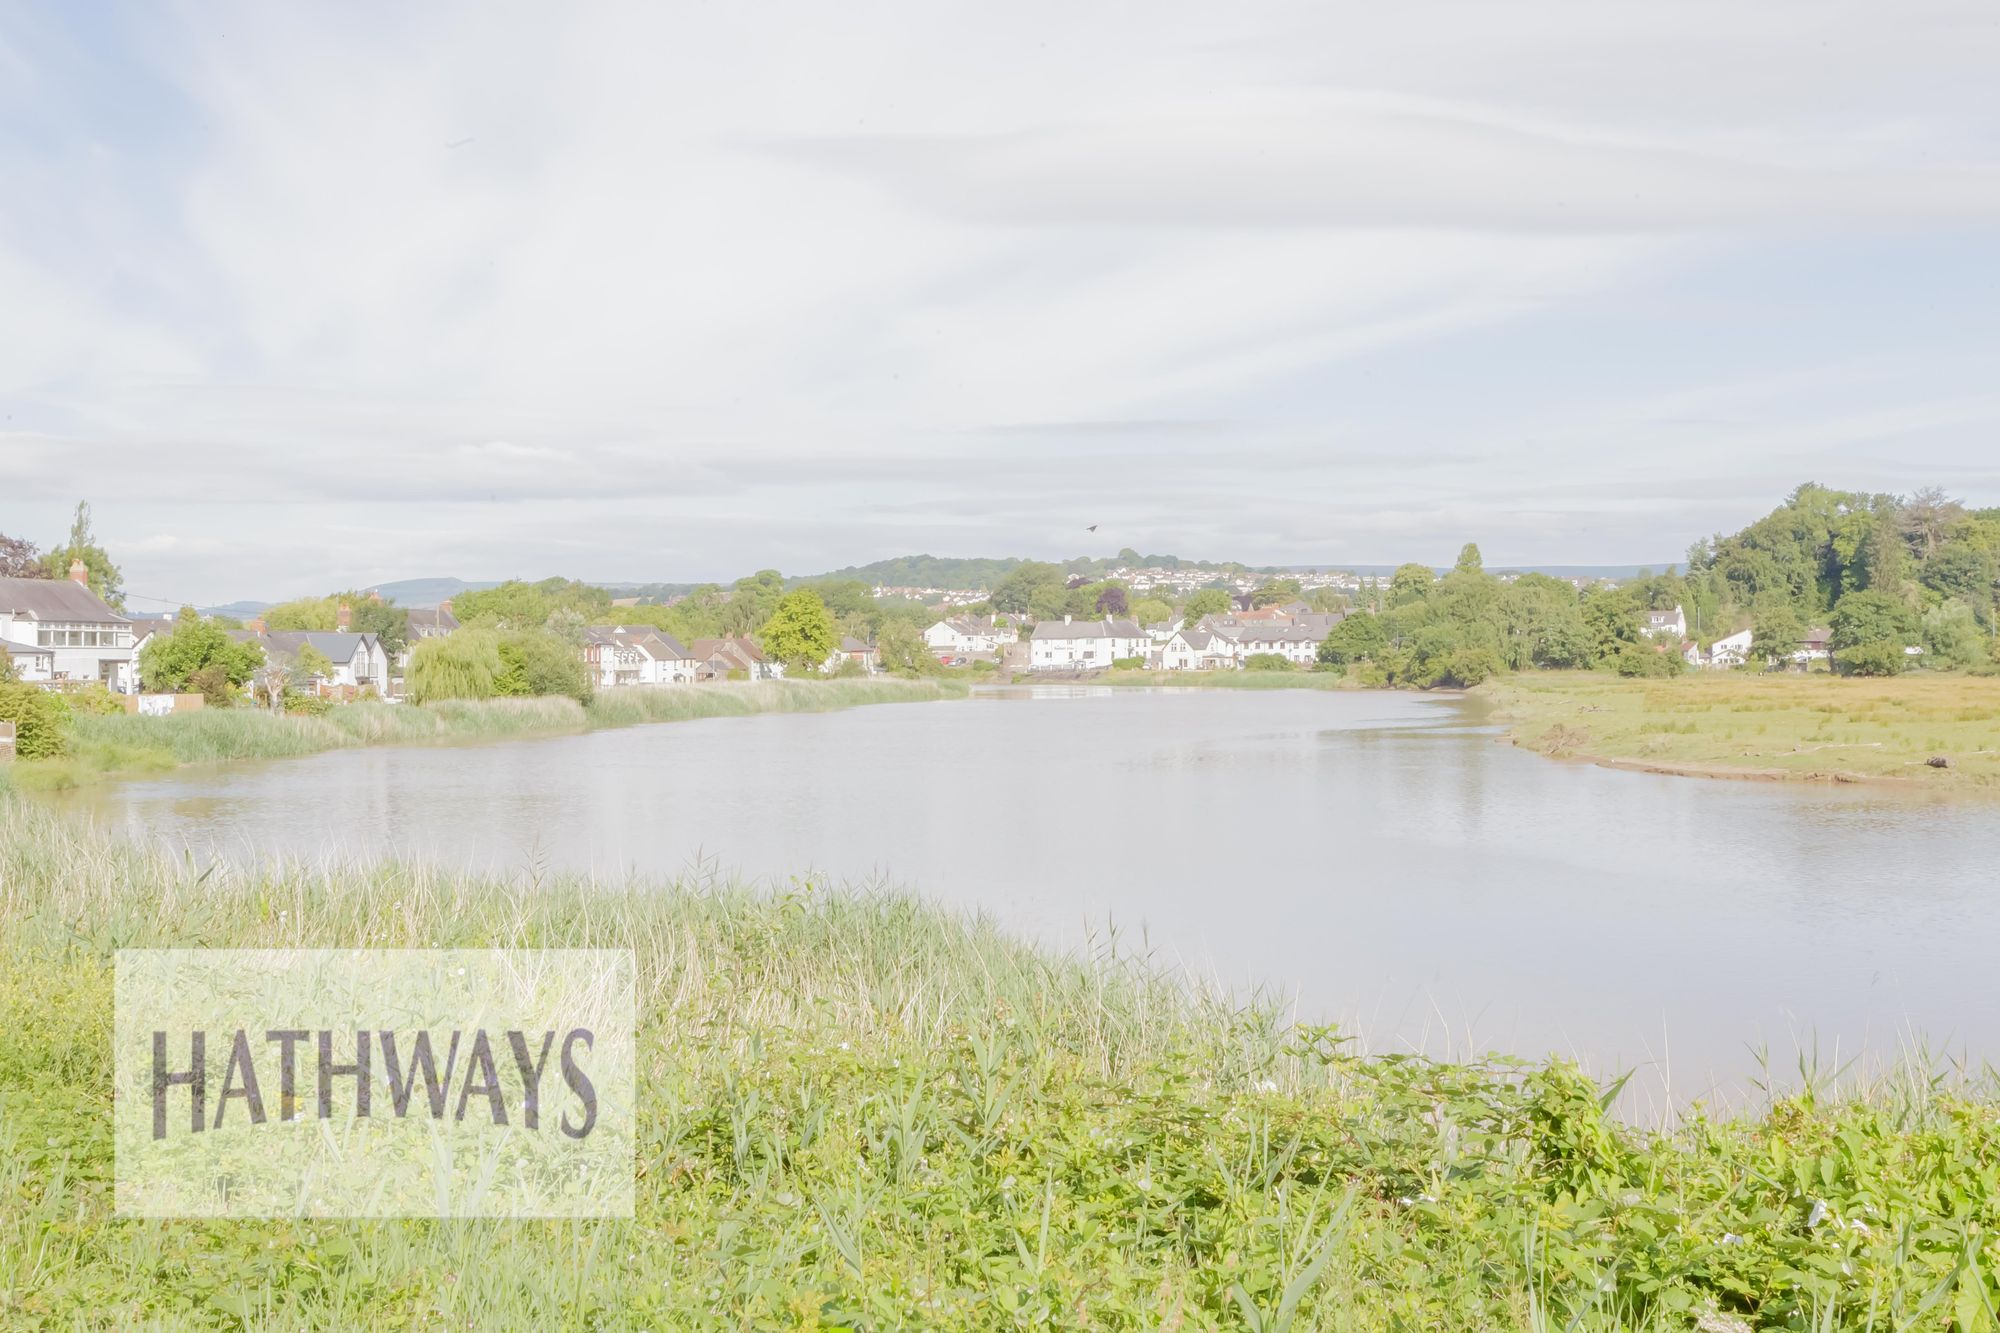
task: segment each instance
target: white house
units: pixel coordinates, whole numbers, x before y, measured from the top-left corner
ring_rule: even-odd
[[[131,693],[137,690],[132,624],[89,589],[85,565],[74,561],[67,580],[0,578],[0,636],[21,679],[52,686],[70,682],[100,682],[116,692]]]
[[[1717,639],[1712,643],[1708,654],[1707,665],[1716,669],[1725,669],[1740,666],[1749,659],[1753,635],[1751,629],[1745,629]]]
[[[1236,665],[1229,645],[1206,628],[1182,626],[1172,632],[1164,645],[1159,649],[1158,664],[1161,669],[1174,671],[1231,669]]]
[[[1275,654],[1295,665],[1308,665],[1316,660],[1318,646],[1325,633],[1316,634],[1309,626],[1269,620],[1242,622],[1219,618],[1212,618],[1204,623],[1236,666],[1242,666],[1250,655]]]
[[[1008,614],[989,617],[952,617],[938,621],[926,629],[923,636],[927,646],[938,655],[990,655],[998,652],[1003,645],[1017,642],[1019,638],[1018,622]]]
[[[1650,610],[1643,613],[1643,631],[1650,637],[1662,638],[1669,637],[1676,642],[1687,638],[1687,624],[1683,608],[1678,605],[1668,611]]]
[[[667,632],[647,626],[598,626],[587,629],[583,655],[599,689],[623,686],[662,686],[695,683],[699,664],[692,652]]]
[[[824,672],[831,674],[849,662],[857,663],[866,671],[871,673],[880,669],[880,658],[878,650],[873,646],[851,635],[846,635],[821,667]]]
[[[1100,620],[1078,621],[1067,615],[1061,621],[1045,620],[1036,625],[1030,637],[1030,669],[1037,671],[1080,671],[1108,669],[1115,660],[1125,658],[1145,658],[1150,642],[1146,632],[1132,620]]]
[[[358,690],[373,689],[386,699],[390,691],[390,659],[376,634],[364,632],[322,631],[266,631],[246,630],[229,632],[232,639],[261,647],[268,662],[294,664],[304,648],[310,646],[327,659],[332,670],[317,677],[319,684]]]

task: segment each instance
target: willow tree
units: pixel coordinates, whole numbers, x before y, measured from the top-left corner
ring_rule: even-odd
[[[447,699],[482,699],[494,696],[496,679],[503,669],[496,635],[483,629],[461,629],[445,636],[423,639],[414,646],[406,674],[406,692],[411,702],[422,704]]]

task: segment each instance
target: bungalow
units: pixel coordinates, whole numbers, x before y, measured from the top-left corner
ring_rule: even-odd
[[[1151,643],[1146,632],[1131,620],[1100,620],[1078,621],[1066,614],[1061,621],[1045,620],[1036,625],[1030,637],[1030,669],[1036,671],[1089,671],[1109,668],[1114,661],[1125,658],[1144,658]]]
[[[594,626],[587,629],[583,655],[598,688],[613,688],[621,686],[660,686],[695,683],[700,667],[693,653],[667,632],[647,626]]]
[[[131,623],[89,589],[87,569],[81,561],[72,562],[68,580],[0,578],[0,638],[22,679],[49,686],[73,682],[100,682],[118,693],[132,693],[138,688]]]
[[[1830,645],[1831,629],[1823,627],[1808,628],[1805,636],[1787,659],[1801,669],[1809,670],[1812,663],[1829,661],[1831,654]]]

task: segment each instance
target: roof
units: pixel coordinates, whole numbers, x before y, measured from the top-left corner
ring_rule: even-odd
[[[425,608],[410,608],[407,612],[409,629],[414,633],[429,630],[448,632],[459,628],[459,622],[450,610],[441,606]]]
[[[591,626],[586,631],[587,641],[600,644],[612,644],[641,650],[656,659],[690,659],[695,656],[671,634],[650,626]]]
[[[1129,620],[1076,620],[1068,621],[1045,619],[1036,625],[1031,638],[1039,640],[1098,638],[1141,638],[1146,636],[1137,624]]]
[[[0,611],[9,612],[39,621],[62,622],[125,622],[127,618],[118,613],[86,586],[68,579],[0,578]]]
[[[873,646],[864,642],[853,636],[843,636],[839,648],[839,652],[848,654],[874,652]]]
[[[263,648],[269,658],[292,661],[308,644],[334,664],[350,662],[375,635],[363,632],[321,631],[268,631],[261,633],[247,630],[227,631],[235,641],[255,644]]]

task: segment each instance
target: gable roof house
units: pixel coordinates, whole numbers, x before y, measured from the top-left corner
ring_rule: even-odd
[[[369,688],[386,698],[390,692],[390,661],[377,635],[365,632],[321,631],[269,631],[250,629],[227,632],[233,640],[261,647],[268,662],[294,666],[304,647],[311,646],[331,663],[331,672],[314,678],[315,687],[349,695]],[[294,689],[307,682],[293,681]]]
[[[1030,669],[1037,671],[1086,671],[1108,669],[1118,658],[1145,658],[1152,644],[1148,634],[1136,623],[1128,619],[1078,621],[1067,615],[1060,621],[1049,619],[1037,623],[1030,637]]]
[[[780,678],[783,674],[781,665],[770,661],[752,641],[731,636],[723,638],[699,638],[689,645],[689,650],[696,663],[697,680],[726,679],[732,671],[741,671],[751,680]]]
[[[53,687],[72,682],[100,682],[116,692],[131,693],[138,689],[131,622],[90,590],[86,567],[79,561],[73,562],[68,580],[0,578],[0,637],[22,678]]]
[[[452,602],[448,599],[433,607],[411,608],[407,610],[409,638],[412,642],[419,639],[443,636],[459,628],[459,623],[452,611]]]
[[[935,653],[943,655],[988,655],[997,653],[1003,645],[1017,642],[1019,638],[1018,620],[1010,615],[1002,614],[989,617],[960,616],[943,619],[929,626],[923,634],[926,645]]]
[[[1676,644],[1687,637],[1687,623],[1683,608],[1677,605],[1669,611],[1650,610],[1643,613],[1641,629],[1649,637],[1671,638]]]
[[[879,653],[875,647],[851,635],[846,634],[821,668],[825,671],[831,673],[851,661],[859,664],[863,669],[872,672],[880,667]]]
[[[672,635],[649,626],[595,626],[587,629],[583,656],[599,689],[626,686],[659,686],[694,683],[701,667],[694,654]]]
[[[1183,626],[1172,633],[1159,651],[1157,666],[1166,670],[1206,670],[1229,669],[1235,665],[1228,646],[1207,628]]]

